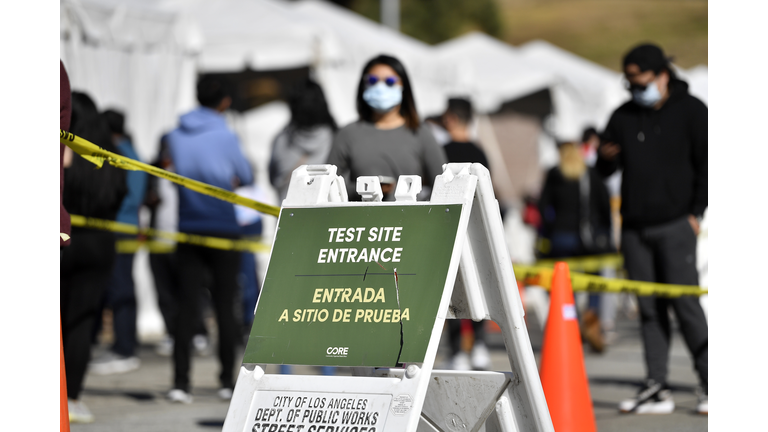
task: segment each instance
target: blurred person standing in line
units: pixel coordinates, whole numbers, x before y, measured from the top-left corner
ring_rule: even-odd
[[[242,332],[246,341],[249,336],[254,316],[255,308],[260,290],[259,285],[256,258],[255,252],[243,251],[241,255],[241,266],[238,278],[241,289],[242,317]],[[260,241],[263,227],[262,214],[256,210],[236,204],[235,209],[237,219],[245,239],[256,242]],[[260,202],[269,203],[270,199],[256,183],[234,190],[239,195]]]
[[[175,240],[159,237],[149,239],[149,261],[157,294],[157,301],[166,329],[166,336],[155,346],[155,352],[162,356],[171,356],[173,353],[175,325],[181,291],[179,287]],[[150,227],[159,231],[174,233],[178,233],[178,189],[171,181],[150,175],[148,181],[144,204],[150,211]],[[207,353],[209,344],[202,309],[195,321],[194,329],[193,345],[197,354]],[[152,165],[171,172],[175,172],[169,153],[166,134],[160,138],[158,155]],[[205,293],[201,291],[200,296],[203,305],[207,299]]]
[[[645,44],[634,48],[623,58],[623,71],[633,98],[613,113],[604,133],[596,167],[606,176],[623,167],[621,214],[623,219],[621,247],[630,279],[644,281],[697,286],[696,247],[700,220],[708,204],[708,110],[704,103],[688,93],[688,85],[677,77],[662,49],[655,45]],[[638,298],[647,373],[647,380],[635,398],[622,401],[619,405],[620,412],[664,414],[674,412],[674,402],[667,383],[669,348],[671,341],[671,325],[668,313],[670,306],[674,310],[700,380],[698,413],[708,414],[708,323],[697,296],[671,298],[644,296]]]
[[[544,255],[548,258],[564,258],[615,252],[611,234],[610,203],[607,189],[599,174],[585,163],[580,145],[575,142],[559,143],[559,163],[548,171],[539,200],[539,209],[542,219],[541,234],[549,240],[550,250]],[[588,307],[581,318],[583,336],[595,352],[604,351],[605,342],[598,317],[600,299],[599,295],[590,295]]]
[[[437,175],[442,174],[442,164],[446,162],[445,154],[436,142],[428,126],[420,122],[409,78],[402,63],[394,57],[381,55],[369,61],[364,67],[358,86],[356,106],[359,117],[357,121],[341,129],[336,136],[327,163],[337,166],[339,175],[344,177],[350,201],[361,200],[356,191],[356,179],[360,176],[380,176],[385,201],[393,198],[394,184],[401,175],[420,175],[425,188],[420,196],[427,197],[429,188]]]
[[[310,78],[292,89],[288,97],[288,103],[291,113],[291,119],[289,123],[276,137],[273,142],[269,168],[270,181],[277,191],[280,204],[285,199],[292,172],[301,165],[324,164],[330,151],[337,125],[329,111],[325,97],[321,87]]]
[[[445,129],[450,135],[450,141],[442,147],[449,163],[454,162],[459,163],[464,162],[479,163],[488,168],[489,164],[486,155],[480,147],[471,141],[469,129],[473,114],[471,101],[461,98],[450,98],[446,111],[441,118],[441,122]],[[449,338],[451,350],[450,369],[457,370],[486,370],[490,368],[491,360],[485,342],[485,321],[451,319],[447,321]],[[462,326],[470,323],[474,334],[472,350],[469,355],[461,349],[461,334]]]
[[[213,274],[213,283],[210,290],[218,326],[218,354],[221,365],[219,398],[226,400],[231,399],[234,382],[233,376],[236,365],[235,352],[240,330],[235,318],[235,297],[238,293],[237,277],[241,258],[239,251],[213,249],[189,244],[180,243],[177,247],[178,272],[181,291],[175,329],[174,354],[174,385],[168,396],[172,402],[191,403],[189,372],[190,368],[191,344],[200,307],[200,293],[204,288],[206,267]],[[181,117],[179,127],[168,134],[167,139],[172,162],[178,174],[231,191],[239,186],[250,184],[254,181],[250,165],[242,153],[238,138],[228,127],[222,114],[231,104],[229,83],[221,78],[206,76],[197,83],[197,98],[201,106]],[[241,238],[242,233],[235,215],[234,205],[184,188],[179,188],[179,232],[235,239]]]
[[[445,113],[442,116],[442,123],[446,130],[450,135],[451,141],[444,145],[443,149],[449,162],[463,162],[480,163],[489,169],[489,164],[486,156],[483,150],[471,140],[469,127],[472,120],[473,114],[471,102],[467,99],[461,98],[452,98],[448,100],[448,106]]]
[[[600,138],[597,130],[593,127],[588,127],[582,132],[581,147],[583,158],[587,166],[592,167],[595,165],[597,157],[597,152],[600,142]]]
[[[74,226],[71,231],[70,246],[63,249],[60,270],[60,302],[70,422],[93,422],[93,415],[79,399],[91,353],[92,337],[115,260],[115,236],[113,232]],[[114,220],[127,191],[125,171],[105,163],[99,170],[91,162],[69,151],[65,160],[64,178],[66,185],[63,194],[63,206],[73,214],[101,219]],[[100,116],[93,100],[84,93],[72,92],[72,115],[70,132],[111,152],[118,152],[112,142],[109,127],[104,118]]]
[[[634,298],[625,293],[589,293],[589,304],[597,307],[604,343],[608,345],[615,341],[618,337],[616,330],[615,320],[620,299],[626,300],[630,308],[634,305]],[[611,237],[613,241],[614,248],[618,248],[620,241],[620,233],[621,219],[619,211],[620,195],[621,171],[617,170],[610,177],[602,180],[608,192],[610,207]],[[594,127],[588,127],[582,132],[581,146],[583,159],[588,167],[594,168],[597,161],[597,150],[600,144],[600,135]],[[607,265],[600,268],[600,276],[608,278],[617,278],[617,269],[613,266]]]
[[[277,191],[279,203],[285,200],[292,172],[301,165],[324,164],[329,154],[338,127],[329,110],[325,96],[321,87],[310,78],[291,89],[288,98],[288,103],[291,113],[290,123],[274,138],[269,168],[270,181]],[[257,298],[248,296],[244,302],[248,313],[243,320],[248,324],[252,323]],[[325,366],[320,368],[324,375],[333,375],[336,368]],[[280,365],[281,374],[290,374],[292,369],[290,365]],[[251,287],[256,281],[252,279],[245,279]],[[253,271],[248,272],[246,276],[251,277],[256,270],[254,264]],[[252,256],[248,264],[253,263],[252,254],[246,254]]]
[[[140,365],[140,359],[134,355],[137,342],[136,329],[136,317],[137,313],[133,274],[134,252],[117,253],[104,305],[112,311],[114,335],[114,343],[107,353],[90,362],[89,372],[101,375],[105,375],[128,372],[137,369]],[[141,171],[126,171],[126,177],[128,192],[121,205],[115,221],[139,226],[139,211],[145,196],[148,173]],[[129,158],[140,161],[129,136],[124,131],[124,115],[114,110],[107,110],[102,114],[110,129],[112,140],[120,154]],[[117,239],[137,240],[137,235],[117,234]]]

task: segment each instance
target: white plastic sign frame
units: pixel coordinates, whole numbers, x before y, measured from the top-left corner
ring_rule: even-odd
[[[459,204],[463,205],[446,281],[424,362],[407,364],[407,368],[377,369],[353,368],[353,374],[368,376],[307,376],[266,374],[264,365],[242,364],[224,425],[223,432],[354,432],[409,431],[553,431],[524,319],[524,314],[503,234],[503,227],[487,169],[479,164],[445,164],[443,174],[436,177],[430,202],[416,202],[416,196],[422,188],[419,176],[400,176],[395,193],[396,202],[381,202],[381,189],[377,177],[360,177],[356,183],[365,203],[348,204],[343,177],[336,176],[336,167],[331,165],[301,166],[293,172],[282,215],[288,208],[312,207]],[[493,319],[501,328],[510,361],[511,373],[433,371],[434,361],[446,318]],[[285,422],[300,408],[334,397],[343,399],[367,412],[367,420],[334,426],[306,426],[307,418]],[[433,383],[442,380],[447,383],[478,382],[487,383],[491,399],[464,403],[464,409],[441,412],[451,399],[450,391],[441,391]]]

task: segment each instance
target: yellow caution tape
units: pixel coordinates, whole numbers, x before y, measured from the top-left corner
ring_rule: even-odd
[[[605,254],[566,258],[556,259],[545,259],[536,261],[536,266],[543,267],[554,267],[555,262],[566,262],[571,271],[590,273],[597,272],[605,268],[622,269],[624,262],[622,254],[613,253],[611,254]]]
[[[60,142],[66,145],[81,156],[101,168],[105,160],[115,167],[127,170],[140,170],[168,180],[194,191],[232,203],[244,206],[272,216],[279,216],[280,208],[240,196],[230,191],[185,177],[105,150],[86,140],[64,130],[60,130]]]
[[[153,254],[170,253],[174,252],[176,249],[176,243],[169,243],[152,239],[139,238],[135,239],[118,239],[116,242],[116,252],[122,254],[132,254],[143,248],[147,248],[149,252]]]
[[[177,242],[224,250],[246,251],[256,253],[265,253],[270,251],[271,247],[266,244],[246,239],[237,240],[205,236],[183,233],[177,233],[141,228],[135,225],[108,220],[86,217],[79,215],[70,215],[72,226],[98,229],[127,234],[142,235],[170,240]],[[116,247],[119,253],[133,253],[141,246],[141,240],[128,241],[120,241]],[[174,246],[164,242],[154,240],[146,243],[150,248],[150,252],[157,253],[169,252],[173,250]]]
[[[665,284],[619,279],[610,279],[597,276],[571,272],[571,282],[573,291],[606,292],[623,292],[635,294],[639,296],[646,296],[655,295],[665,297],[678,297],[686,295],[700,296],[708,293],[708,289],[698,286]],[[553,268],[512,264],[517,279],[528,285],[537,285],[549,289],[551,285]]]

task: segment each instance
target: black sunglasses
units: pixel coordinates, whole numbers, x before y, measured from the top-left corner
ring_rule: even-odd
[[[625,88],[626,88],[631,91],[637,90],[641,91],[645,91],[650,84],[654,82],[655,81],[651,81],[651,83],[645,85],[637,84],[630,83],[629,81],[625,81],[624,84]]]
[[[379,82],[382,79],[374,75],[368,74],[365,78],[365,82],[370,86],[372,86]],[[390,76],[383,79],[384,83],[389,87],[392,87],[398,83],[398,78]]]

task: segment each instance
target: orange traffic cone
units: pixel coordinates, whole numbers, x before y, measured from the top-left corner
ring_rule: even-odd
[[[65,368],[65,364],[63,350],[63,341],[61,331],[61,325],[60,327],[60,432],[69,432],[70,430],[68,407],[66,379]]]
[[[541,365],[541,381],[554,427],[557,432],[593,432],[597,430],[584,363],[579,327],[571,284],[568,265],[563,262],[556,262],[551,285],[549,315],[544,334]]]

